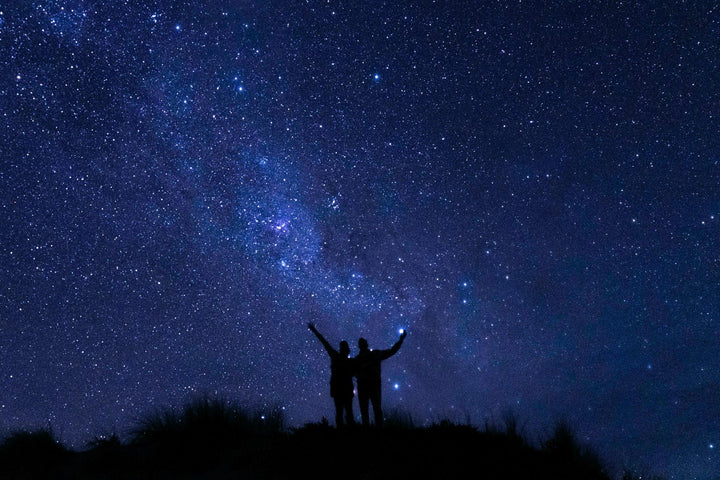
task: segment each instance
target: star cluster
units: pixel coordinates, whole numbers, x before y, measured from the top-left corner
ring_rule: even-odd
[[[366,337],[373,348],[387,348],[407,329],[404,347],[383,365],[385,408],[408,411],[418,425],[446,418],[483,424],[512,410],[539,437],[562,418],[617,468],[647,469],[676,478],[710,479],[718,469],[719,418],[720,154],[718,83],[720,12],[711,2],[458,1],[454,2],[208,2],[51,0],[0,5],[0,432],[51,424],[66,443],[79,446],[103,433],[125,431],[140,414],[208,392],[262,408],[281,408],[291,426],[331,416],[328,357],[306,326],[311,320],[332,343]]]

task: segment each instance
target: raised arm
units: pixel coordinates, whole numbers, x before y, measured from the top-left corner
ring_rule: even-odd
[[[319,332],[318,332],[313,323],[308,323],[308,327],[317,337],[323,345],[326,350],[331,357],[334,355],[339,354]]]
[[[388,358],[395,354],[401,347],[404,340],[407,335],[407,331],[403,331],[399,339],[390,349],[382,351],[382,358],[383,360]]]

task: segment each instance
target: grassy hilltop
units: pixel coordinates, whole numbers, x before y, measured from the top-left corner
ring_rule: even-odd
[[[610,480],[599,457],[578,443],[569,428],[560,424],[546,441],[534,446],[518,432],[517,423],[511,419],[501,428],[487,426],[483,429],[445,421],[426,427],[415,427],[409,418],[389,418],[383,430],[356,428],[338,430],[324,421],[307,424],[300,428],[285,429],[281,413],[262,416],[222,401],[203,399],[191,403],[178,410],[168,409],[146,416],[129,433],[128,440],[122,442],[118,436],[98,438],[81,451],[71,450],[57,442],[50,431],[16,432],[6,437],[0,448],[0,478],[19,479],[218,479],[274,479],[297,478],[389,479],[460,478],[495,479],[556,479]]]

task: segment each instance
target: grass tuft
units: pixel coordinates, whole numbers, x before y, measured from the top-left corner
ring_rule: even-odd
[[[284,429],[284,416],[281,409],[272,409],[268,412],[251,412],[229,401],[205,396],[191,401],[180,409],[167,408],[156,411],[141,418],[130,432],[131,443],[175,442],[185,440],[195,443],[233,443],[242,438],[260,434],[278,433]]]

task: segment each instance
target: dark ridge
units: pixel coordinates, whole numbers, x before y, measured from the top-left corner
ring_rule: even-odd
[[[68,449],[55,439],[52,431],[16,432],[6,437],[0,447],[0,478],[23,479],[202,479],[206,480],[311,478],[378,479],[470,478],[487,479],[556,479],[611,480],[602,461],[591,449],[579,443],[568,425],[558,424],[550,437],[536,445],[522,436],[513,417],[500,427],[487,425],[483,429],[444,420],[427,427],[415,427],[410,416],[397,412],[389,417],[382,429],[357,427],[337,429],[326,420],[287,430],[280,410],[264,415],[253,413],[229,402],[204,398],[175,409],[158,410],[139,419],[124,441],[116,434],[91,441],[84,450],[75,451]],[[622,480],[634,480],[634,476],[626,471]]]

